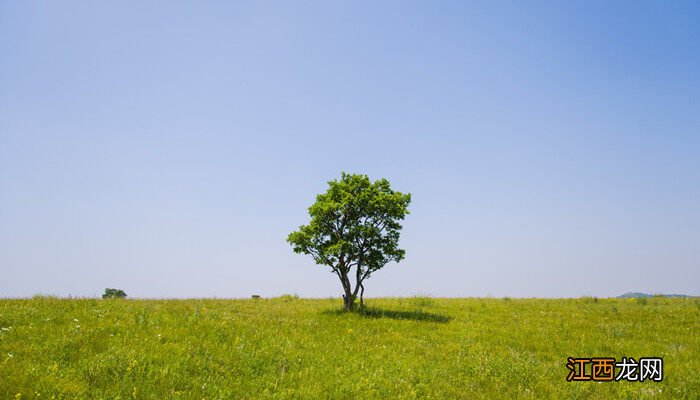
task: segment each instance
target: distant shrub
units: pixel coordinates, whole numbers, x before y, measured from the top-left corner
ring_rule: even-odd
[[[32,299],[37,300],[56,300],[60,298],[56,295],[48,294],[37,293],[32,296]]]
[[[280,296],[279,295],[278,299],[283,301],[286,302],[294,301],[299,299],[299,296],[296,294],[284,294]]]
[[[102,296],[103,299],[124,298],[128,297],[127,296],[126,293],[122,290],[120,289],[106,288],[104,293]]]

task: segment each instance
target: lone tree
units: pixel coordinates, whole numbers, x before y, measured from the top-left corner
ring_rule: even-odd
[[[102,296],[103,299],[118,298],[126,298],[127,296],[125,292],[123,290],[111,288],[106,288],[104,293]]]
[[[289,234],[287,240],[293,248],[294,252],[311,255],[317,264],[330,267],[332,272],[338,276],[344,291],[344,309],[353,310],[359,292],[360,304],[363,305],[364,282],[373,273],[392,261],[400,262],[404,257],[405,251],[397,247],[402,226],[399,222],[409,213],[407,209],[411,199],[411,195],[392,190],[389,183],[385,178],[371,182],[367,175],[342,173],[340,180],[330,180],[327,192],[316,196],[316,201],[308,210],[311,220],[309,224],[300,226],[298,230]],[[354,286],[349,278],[354,275]]]

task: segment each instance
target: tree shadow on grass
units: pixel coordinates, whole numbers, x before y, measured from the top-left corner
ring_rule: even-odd
[[[385,318],[401,320],[406,320],[421,321],[439,323],[446,323],[453,319],[451,317],[423,311],[410,311],[388,310],[375,307],[361,307],[351,312],[357,315],[367,318],[371,318],[378,319]],[[341,309],[336,309],[334,310],[328,310],[323,313],[330,314],[341,315],[348,312]]]

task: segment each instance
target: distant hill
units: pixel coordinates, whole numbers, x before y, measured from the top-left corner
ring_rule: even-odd
[[[622,295],[616,297],[619,298],[645,298],[657,296],[672,298],[683,298],[694,297],[692,296],[681,294],[666,294],[654,295],[636,292],[629,292]]]

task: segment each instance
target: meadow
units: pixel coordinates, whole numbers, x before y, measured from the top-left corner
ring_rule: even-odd
[[[442,299],[423,297],[370,299],[364,312],[348,313],[340,311],[340,299],[301,299],[291,295],[272,299],[228,300],[206,299],[172,300],[124,300],[36,298],[0,300],[0,399],[467,399],[520,398],[525,399],[700,398],[700,298],[603,299],[591,298],[565,299]],[[567,382],[566,357],[613,357],[619,360],[623,357],[664,357],[663,382]]]

